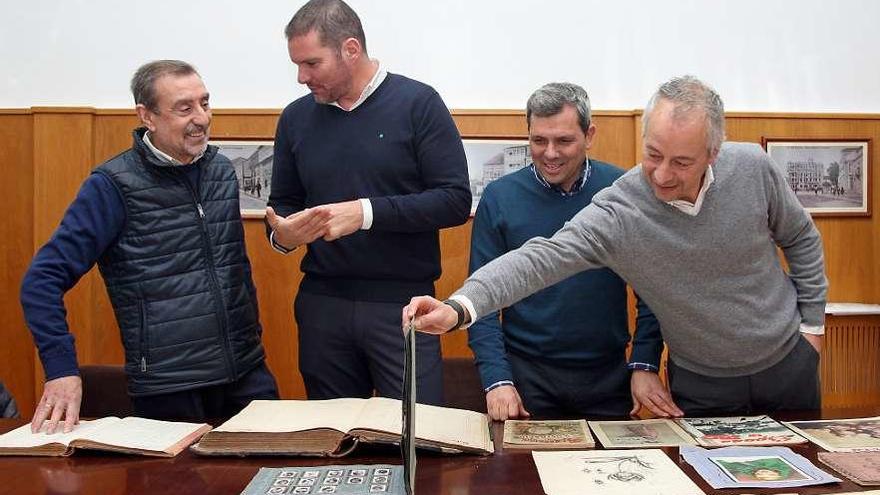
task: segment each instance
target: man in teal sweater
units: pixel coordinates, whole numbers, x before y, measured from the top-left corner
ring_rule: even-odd
[[[625,350],[630,339],[627,322],[627,295],[625,282],[608,268],[584,271],[503,309],[503,318],[495,311],[469,327],[469,345],[474,352],[486,395],[487,412],[496,421],[536,415],[542,417],[577,416],[622,416],[632,408]],[[472,232],[470,267],[472,272],[494,259],[537,236],[549,237],[586,205],[597,192],[612,184],[625,171],[612,165],[585,157],[597,129],[591,121],[589,97],[583,87],[568,83],[549,83],[533,93],[526,104],[532,165],[488,184],[475,214]],[[657,371],[657,358],[662,345],[658,324],[652,313],[640,304],[637,332],[630,367]]]
[[[632,385],[634,398],[660,416],[756,413],[787,409],[814,409],[820,406],[818,370],[827,289],[821,240],[814,224],[784,180],[783,173],[756,144],[724,143],[724,107],[716,92],[690,75],[665,82],[650,100],[643,119],[643,162],[599,194],[552,238],[536,238],[475,272],[446,304],[427,297],[414,298],[402,316],[418,315],[415,326],[426,332],[443,333],[586,269],[609,266],[633,287],[656,314],[670,352],[670,396],[655,374],[634,371]],[[776,253],[781,248],[790,269],[786,273]]]

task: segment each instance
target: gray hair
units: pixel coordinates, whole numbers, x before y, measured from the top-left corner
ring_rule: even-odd
[[[588,131],[591,120],[591,109],[588,94],[581,86],[575,84],[562,82],[563,83],[549,83],[536,90],[528,99],[526,108],[527,118],[527,124],[530,128],[531,116],[542,117],[549,117],[560,113],[566,104],[574,107],[578,114],[578,123],[584,134]]]
[[[346,39],[353,38],[358,40],[365,55],[367,52],[367,48],[364,31],[359,17],[351,7],[341,0],[311,0],[296,12],[286,27],[284,32],[288,41],[295,37],[306,35],[314,30],[318,33],[322,46],[338,49]]]
[[[709,153],[714,154],[718,152],[725,137],[725,127],[724,106],[721,98],[712,88],[695,77],[690,75],[676,77],[662,84],[651,98],[645,108],[642,120],[642,137],[645,138],[649,124],[651,114],[656,104],[661,100],[670,101],[673,105],[673,115],[675,119],[683,118],[698,110],[702,111],[706,119],[706,135]]]
[[[162,77],[166,75],[185,76],[193,74],[199,75],[194,66],[186,62],[178,60],[157,60],[142,65],[135,73],[131,81],[131,89],[134,99],[136,105],[141,104],[154,113],[158,113],[157,103],[157,97],[155,89],[155,82]]]

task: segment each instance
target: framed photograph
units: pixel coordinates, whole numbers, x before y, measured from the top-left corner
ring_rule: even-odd
[[[483,191],[489,182],[507,174],[514,172],[531,164],[528,139],[463,139],[464,148],[467,160],[471,191],[473,198],[472,202],[471,215],[475,212]]]
[[[211,140],[210,144],[217,146],[220,153],[229,158],[234,168],[239,185],[239,190],[241,214],[243,218],[264,218],[271,184],[274,147],[274,142],[271,138],[261,137],[256,138],[247,137],[245,138],[225,138],[221,140]]]
[[[766,138],[761,141],[767,152],[784,174],[787,182],[803,206],[814,216],[871,216],[871,160],[872,144],[870,138],[854,139],[816,139]]]

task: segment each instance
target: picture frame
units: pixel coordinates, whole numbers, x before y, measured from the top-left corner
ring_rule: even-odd
[[[814,216],[871,216],[872,150],[872,140],[868,138],[814,138],[762,137],[762,145],[775,164],[782,172],[787,182],[807,211]]]
[[[224,155],[231,161],[239,183],[240,210],[242,218],[264,218],[271,185],[274,150],[274,140],[270,137],[261,136],[257,137],[234,137],[212,138],[208,143],[219,148],[219,153]]]
[[[463,144],[468,166],[469,181],[472,197],[471,215],[473,217],[485,187],[493,180],[526,167],[532,163],[529,147],[529,141],[525,138],[517,138],[502,137],[498,138],[463,138]]]

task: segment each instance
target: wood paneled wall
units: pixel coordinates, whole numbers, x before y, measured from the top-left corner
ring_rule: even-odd
[[[0,166],[6,178],[1,188],[7,207],[0,231],[0,251],[5,259],[0,271],[0,321],[5,342],[0,347],[0,378],[11,388],[25,416],[30,416],[43,384],[42,369],[23,319],[18,299],[19,284],[33,254],[51,235],[83,179],[95,165],[128,148],[137,120],[132,110],[99,110],[84,108],[35,108],[27,110],[0,110]],[[253,265],[269,363],[279,381],[283,398],[304,397],[302,381],[298,373],[296,331],[291,304],[302,275],[298,270],[302,252],[281,256],[267,246],[261,220],[245,219],[247,248]],[[823,235],[828,276],[831,282],[830,301],[880,302],[877,281],[880,269],[880,245],[873,240],[880,224],[880,214],[861,218],[819,218],[816,222]],[[67,295],[68,320],[75,335],[80,364],[121,364],[122,352],[115,320],[100,276],[94,269]],[[728,114],[728,139],[759,142],[762,137],[880,137],[880,115]],[[640,158],[640,111],[596,111],[593,118],[599,129],[590,156],[629,168]],[[452,112],[464,137],[526,137],[524,111],[488,111],[471,110]],[[436,285],[439,298],[447,296],[465,279],[469,254],[470,222],[441,232],[443,275]],[[272,137],[279,112],[275,110],[215,110],[212,137]],[[443,337],[443,353],[448,356],[470,356],[464,331]],[[873,174],[874,207],[880,206],[877,185],[879,174]],[[875,140],[873,164],[879,166],[878,147]]]

